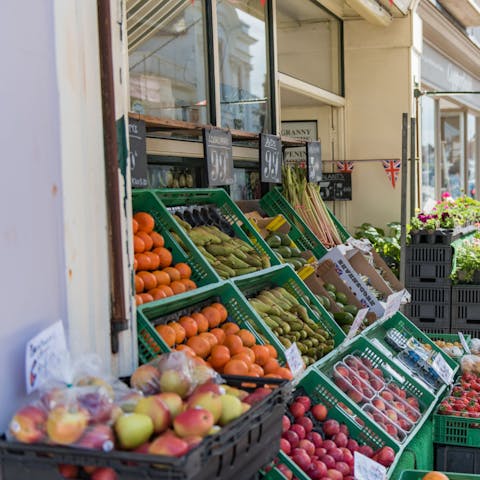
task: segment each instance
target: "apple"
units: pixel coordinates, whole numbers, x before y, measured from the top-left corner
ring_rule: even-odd
[[[160,434],[170,426],[171,420],[170,413],[163,401],[156,395],[140,399],[135,408],[134,412],[140,414],[148,415],[152,420],[154,428],[154,433]]]
[[[300,439],[297,433],[291,430],[287,430],[289,431],[282,433],[282,438],[286,439],[290,444],[291,448],[295,448],[298,446]]]
[[[241,414],[245,413],[247,411],[251,408],[251,405],[243,402],[241,402],[242,409]]]
[[[340,429],[340,425],[338,421],[331,419],[326,421],[325,421],[323,425],[323,430],[328,437],[332,437],[338,433],[339,433]]]
[[[145,364],[147,365],[142,365],[137,368],[132,375],[130,381],[131,386],[146,395],[153,395],[159,393],[160,385],[160,372],[153,365]]]
[[[313,456],[315,452],[315,445],[310,441],[306,439],[301,439],[303,440],[300,440],[298,447],[306,451],[309,456]]]
[[[323,443],[323,439],[321,435],[317,432],[313,431],[311,431],[307,433],[305,438],[308,440],[309,440],[314,444],[316,448],[321,447]]]
[[[373,456],[373,450],[370,446],[366,445],[363,445],[358,448],[358,452],[370,458]]]
[[[352,389],[348,391],[347,395],[356,403],[360,403],[362,402],[364,397],[363,397],[362,393],[361,393],[354,389]]]
[[[323,447],[317,447],[315,450],[315,455],[319,458],[327,454],[327,450]]]
[[[336,447],[336,445],[333,441],[328,439],[329,440],[324,440],[322,446],[324,448],[327,450],[331,449]]]
[[[197,386],[193,391],[191,395],[192,396],[198,393],[209,392],[216,393],[214,394],[221,395],[227,393],[226,389],[221,385],[213,382],[214,381],[209,381],[207,382]]]
[[[370,384],[373,389],[377,391],[380,391],[383,387],[384,385],[382,381],[378,379],[374,378],[373,377],[370,381]]]
[[[377,458],[377,462],[381,464],[386,467],[389,467],[393,463],[395,458],[395,454],[394,450],[390,447],[387,446],[383,446],[376,454]]]
[[[288,431],[291,425],[290,419],[285,415],[283,415],[282,420],[282,433]]]
[[[300,426],[304,427],[306,433],[311,432],[313,428],[313,423],[311,419],[307,417],[300,417],[295,419],[295,424],[302,425]]]
[[[419,406],[418,399],[414,397],[409,397],[407,398],[406,399],[407,403],[413,407],[417,410],[419,409]]]
[[[363,394],[366,398],[371,399],[373,396],[374,398],[375,393],[371,388],[367,387],[362,389],[363,393]]]
[[[334,447],[332,448],[327,450],[327,454],[331,456],[336,462],[343,461],[343,452],[338,447]]]
[[[336,376],[342,377],[343,378],[347,378],[349,377],[351,372],[350,371],[349,369],[343,366],[336,366],[334,371]]]
[[[180,438],[175,435],[171,431],[167,431],[155,439],[150,445],[148,453],[150,454],[172,456],[176,457],[180,457],[184,455],[188,452],[189,446],[185,440]]]
[[[170,392],[177,393],[181,398],[185,398],[189,392],[191,387],[190,382],[186,375],[174,369],[169,369],[162,372],[160,376],[159,383],[161,393],[162,392]]]
[[[275,467],[285,476],[287,480],[292,480],[293,476],[293,474],[291,470],[285,465],[283,464],[279,464],[279,465]]]
[[[315,469],[315,477],[319,479],[327,475],[326,474],[328,469],[324,462],[320,460],[316,460],[312,463],[314,463]]]
[[[327,454],[319,458],[319,460],[323,462],[327,468],[327,469],[334,468],[335,464],[336,463],[334,458],[331,455]]]
[[[171,419],[175,418],[178,414],[182,412],[184,408],[184,405],[181,397],[177,394],[173,392],[165,392],[159,394],[156,396],[167,408],[170,413]],[[198,393],[202,393],[200,390]]]
[[[346,447],[349,451],[354,452],[358,450],[359,448],[358,442],[357,441],[353,439],[349,439],[347,443],[347,447]]]
[[[46,425],[47,433],[50,440],[54,443],[62,445],[69,445],[75,443],[83,434],[88,424],[89,418],[88,413],[83,409],[74,409],[70,410],[63,406],[59,406],[50,411]]]
[[[304,439],[306,435],[306,433],[305,428],[301,425],[297,424],[293,424],[290,428],[290,430],[296,432],[300,440]]]
[[[17,440],[24,443],[33,443],[38,442],[44,438],[46,425],[47,415],[42,409],[34,406],[26,406],[17,411],[10,423],[9,428],[10,432],[14,437]]]
[[[118,418],[114,425],[114,429],[120,445],[124,449],[131,450],[136,448],[147,441],[154,432],[154,425],[152,420],[149,415],[138,413],[131,413],[129,414],[125,414]]]
[[[113,406],[113,402],[111,397],[107,395],[106,390],[102,388],[101,391],[92,391],[78,395],[77,399],[80,406],[86,410],[89,414],[91,424],[92,423],[107,423],[111,418]]]
[[[392,424],[389,423],[385,425],[385,429],[389,435],[390,435],[395,438],[398,438],[398,431],[396,427]]]
[[[335,469],[339,471],[342,475],[342,480],[343,478],[343,477],[351,473],[351,469],[349,465],[345,462],[343,461],[339,461],[341,462],[336,462],[335,467]]]
[[[372,371],[373,374],[378,377],[378,378],[383,379],[383,373],[381,369],[377,368],[373,368]]]
[[[379,398],[375,398],[372,402],[373,406],[377,408],[378,410],[382,411],[386,410],[386,406],[383,400]]]
[[[320,404],[315,404],[311,409],[311,413],[316,420],[320,421],[324,421],[327,417],[328,411],[326,407],[324,405]]]
[[[133,452],[143,454],[147,454],[150,446],[150,442],[145,442],[133,450]]]
[[[339,433],[333,436],[332,439],[339,448],[342,447],[346,447],[348,442],[348,438],[347,435],[341,432],[339,432]]]
[[[289,455],[292,449],[290,442],[286,439],[285,438],[281,438],[280,441],[280,449],[285,453],[288,455]]]
[[[346,435],[348,438],[349,434],[349,430],[348,427],[344,424],[340,424],[340,433],[342,433]]]
[[[201,408],[209,411],[213,415],[214,423],[217,423],[222,413],[222,403],[221,396],[217,394],[210,391],[205,392],[201,392],[194,394],[190,396],[186,405],[186,409]]]
[[[383,399],[389,402],[393,401],[394,399],[393,393],[388,390],[383,390],[380,394]]]
[[[201,443],[203,439],[203,437],[196,435],[190,435],[192,436],[183,437],[183,439],[188,445],[188,451],[192,450],[193,449]]]
[[[390,418],[392,421],[397,422],[398,420],[398,416],[397,412],[392,409],[387,409],[386,408],[385,413],[389,419]]]
[[[249,395],[246,391],[227,385],[223,385],[219,388],[221,388],[225,390],[222,394],[228,394],[238,398],[242,400]]]
[[[305,450],[301,449],[295,449],[295,450],[292,454],[291,458],[302,470],[306,470],[306,468],[310,465],[311,461],[309,456]]]
[[[354,455],[348,448],[344,447],[341,448],[341,449],[343,453],[343,461],[349,465],[351,467],[353,467],[354,463]]]
[[[70,479],[74,479],[78,478],[79,470],[78,466],[69,464],[59,464],[58,467],[59,473],[65,478]]]
[[[305,411],[309,411],[311,406],[311,401],[309,397],[304,395],[305,396],[300,396],[296,397],[295,401],[299,402],[303,404],[305,408]]]
[[[403,418],[398,418],[397,424],[398,422],[398,427],[402,429],[403,431],[407,432],[411,429],[412,425],[405,419],[402,417]]]
[[[180,437],[185,437],[193,435],[197,435],[202,437],[206,436],[214,424],[214,419],[213,415],[210,411],[200,408],[189,408],[176,417],[173,422],[174,432]]]
[[[306,412],[305,406],[303,403],[295,401],[290,405],[289,409],[293,416],[296,418],[304,416]]]
[[[225,394],[220,397],[222,404],[222,409],[220,417],[218,423],[223,426],[229,423],[237,418],[241,415],[243,410],[242,403],[240,399],[234,396],[229,394]]]
[[[367,371],[363,369],[359,369],[357,372],[357,373],[360,377],[361,378],[366,381],[369,381],[369,377],[370,377],[368,372]]]
[[[102,450],[106,452],[113,450],[115,441],[114,432],[110,426],[103,424],[90,425],[84,434],[76,444],[76,446],[97,450]]]
[[[332,480],[343,480],[343,476],[341,472],[340,472],[334,468],[332,468],[327,470],[327,477]]]
[[[118,480],[119,478],[116,472],[112,468],[106,467],[100,467],[95,470],[92,474],[90,478],[92,479],[90,480]]]
[[[342,391],[345,392],[350,388],[350,383],[344,378],[340,377],[336,377],[334,380],[335,385]]]

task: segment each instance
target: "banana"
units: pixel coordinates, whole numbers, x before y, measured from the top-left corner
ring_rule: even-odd
[[[248,274],[257,271],[257,268],[255,267],[246,267],[244,268],[237,268],[235,269],[236,275],[237,276]]]
[[[192,228],[190,224],[179,217],[178,215],[174,214],[173,217],[182,228],[187,231],[190,231]]]
[[[235,250],[234,248],[224,244],[215,244],[211,243],[206,245],[205,248],[210,254],[216,257],[219,256],[226,256],[234,252]]]

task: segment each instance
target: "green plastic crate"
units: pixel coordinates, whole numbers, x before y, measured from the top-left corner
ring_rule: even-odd
[[[404,470],[399,477],[399,480],[422,480],[423,476],[427,474],[429,471],[415,470]],[[480,475],[461,473],[442,472],[451,480],[480,480]]]
[[[480,447],[480,418],[475,419],[457,416],[445,415],[441,415],[435,412],[434,417],[434,432],[433,441],[439,444],[465,446],[466,447]]]
[[[347,336],[344,333],[331,317],[315,296],[295,272],[290,265],[282,265],[233,279],[233,282],[247,298],[253,296],[261,290],[265,288],[274,287],[283,287],[298,299],[301,304],[307,308],[309,317],[328,331],[334,340],[335,347],[341,344]],[[310,305],[315,306],[321,313],[321,318],[318,317],[310,307]],[[263,326],[269,331],[271,336],[276,336],[262,321]],[[285,346],[281,348],[285,351]],[[256,317],[261,320],[259,316]]]
[[[231,226],[236,236],[253,246],[259,254],[268,255],[271,265],[279,265],[280,263],[276,255],[236,204],[232,200],[224,189],[157,189],[152,191],[160,201],[164,204],[167,209],[180,206],[211,205],[215,205]],[[199,256],[201,253],[197,251]]]
[[[220,281],[220,278],[215,271],[199,252],[196,247],[190,239],[178,225],[151,191],[145,190],[133,190],[132,195],[132,206],[134,214],[141,211],[146,212],[153,216],[155,223],[155,230],[159,232],[164,238],[165,242],[165,247],[172,252],[174,263],[185,262],[192,268],[192,279],[199,287]],[[182,245],[175,239],[172,233],[181,239]]]
[[[251,324],[252,319],[256,317],[256,313],[245,299],[239,290],[229,281],[207,286],[181,294],[140,306],[137,310],[137,332],[140,363],[147,363],[161,353],[171,350],[156,331],[154,326],[176,320],[179,316],[191,314],[194,306],[201,308],[207,304],[219,301],[225,305],[229,315],[227,321],[231,321],[252,332],[257,340],[258,345],[266,343],[259,336]],[[281,362],[285,363],[284,351],[283,347],[273,334],[268,331],[263,331],[264,335],[277,351]]]
[[[448,334],[432,333],[428,333],[428,336],[432,341],[439,340],[452,343],[455,342],[460,342],[460,337],[456,334]],[[464,337],[467,344],[469,347],[471,344],[471,336],[467,334],[464,334]],[[461,356],[455,357],[449,357],[454,359],[458,362],[462,361],[461,360],[462,354]]]
[[[277,458],[278,460],[277,464],[279,463],[283,464],[289,468],[292,472],[295,478],[299,480],[309,480],[310,478],[291,458],[282,451],[279,451]],[[286,480],[287,478],[281,472],[281,471],[274,467],[270,470],[266,471],[264,470],[260,471],[261,478],[268,480]]]
[[[316,364],[313,368],[319,371],[330,385],[337,391],[338,398],[350,406],[355,413],[361,412],[361,406],[352,401],[346,394],[336,387],[332,378],[332,369],[337,362],[341,361],[349,354],[355,354],[363,358],[368,358],[371,362],[373,368],[380,368],[383,372],[385,378],[389,378],[412,396],[417,397],[420,405],[420,411],[422,415],[418,421],[402,440],[392,438],[392,441],[405,446],[414,438],[433,409],[436,401],[435,395],[421,384],[417,383],[414,379],[408,378],[408,374],[401,368],[397,362],[380,350],[374,347],[369,340],[360,336],[343,346],[333,355]]]

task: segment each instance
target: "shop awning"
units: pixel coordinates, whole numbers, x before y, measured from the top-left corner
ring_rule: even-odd
[[[452,15],[461,23],[466,27],[480,26],[480,2],[477,0],[441,0],[439,3]]]

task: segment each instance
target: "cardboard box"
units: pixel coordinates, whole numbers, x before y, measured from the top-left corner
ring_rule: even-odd
[[[383,270],[383,274],[381,275],[384,279],[384,280],[388,281],[390,285],[394,292],[402,291],[405,287],[395,275],[378,252],[372,249],[371,253],[375,267],[375,268]]]

